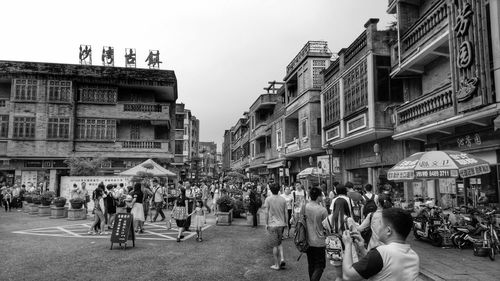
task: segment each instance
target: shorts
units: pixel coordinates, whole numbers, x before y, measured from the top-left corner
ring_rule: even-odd
[[[280,226],[276,227],[270,227],[269,226],[268,231],[270,235],[270,246],[275,247],[281,245],[283,237],[283,233],[285,228],[284,226]]]

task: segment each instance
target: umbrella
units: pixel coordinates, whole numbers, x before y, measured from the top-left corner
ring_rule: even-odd
[[[309,176],[316,177],[320,176],[321,177],[325,177],[329,175],[328,173],[323,173],[323,169],[320,170],[320,169],[312,167],[308,167],[310,168],[307,168],[298,173],[297,176],[299,178],[306,178]]]
[[[488,162],[469,154],[457,151],[429,151],[416,153],[406,158],[398,163],[388,171],[387,176],[388,180],[407,180],[422,179],[455,178],[459,177],[464,178],[490,173],[490,167]]]
[[[140,175],[147,176],[152,176],[150,177],[159,176],[176,177],[177,175],[169,170],[164,168],[152,160],[148,159],[142,163],[130,169],[123,172],[119,173],[119,175],[132,176],[142,176]]]

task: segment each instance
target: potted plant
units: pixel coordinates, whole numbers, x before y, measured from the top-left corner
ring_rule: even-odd
[[[64,207],[66,203],[67,199],[64,197],[55,197],[53,200],[55,206],[58,207]]]
[[[41,204],[44,206],[50,206],[54,197],[55,197],[55,192],[51,191],[45,191],[41,196]]]
[[[30,193],[26,193],[24,196],[24,200],[28,203],[31,204],[29,203],[33,203],[32,196],[32,194]]]
[[[41,196],[39,195],[36,195],[32,196],[32,203],[36,205],[40,205],[41,203]]]
[[[70,202],[69,200],[72,209],[81,209],[85,201],[83,200],[85,199],[79,198],[72,198],[74,199],[70,199]]]
[[[233,217],[237,218],[241,218],[242,217],[241,214],[244,213],[245,213],[245,208],[243,200],[239,199],[235,199],[237,200],[234,200],[233,211]]]
[[[219,207],[219,213],[218,211],[216,215],[217,215],[216,224],[219,225],[230,225],[232,220],[232,209],[234,205],[233,199],[227,195],[223,195],[215,202],[217,203]]]

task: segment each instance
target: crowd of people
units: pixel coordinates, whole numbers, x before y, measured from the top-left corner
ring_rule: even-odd
[[[377,194],[373,193],[373,187],[369,184],[365,185],[363,193],[355,190],[353,184],[349,182],[342,184],[336,183],[326,197],[324,186],[314,187],[306,191],[300,182],[296,182],[292,191],[289,187],[282,188],[272,182],[268,186],[269,193],[266,197],[264,205],[265,215],[265,222],[273,252],[274,263],[270,268],[276,270],[283,269],[286,265],[282,244],[285,228],[290,234],[290,229],[297,221],[304,219],[307,232],[307,248],[306,252],[310,280],[320,280],[326,265],[327,258],[336,270],[336,280],[416,280],[419,273],[419,257],[410,247],[406,240],[413,226],[413,219],[409,212],[400,208],[394,208],[389,194],[385,193]]]
[[[12,211],[12,209],[16,209],[20,212],[23,206],[22,201],[23,197],[27,192],[40,195],[42,191],[42,185],[34,185],[30,183],[27,187],[25,184],[18,184],[8,185],[4,183],[0,189],[0,206],[3,206],[6,212],[8,211]]]

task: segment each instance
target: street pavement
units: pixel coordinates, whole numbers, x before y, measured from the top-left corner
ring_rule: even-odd
[[[183,243],[175,243],[175,228],[166,230],[165,223],[146,223],[146,234],[138,235],[137,248],[128,251],[134,255],[143,255],[147,257],[159,247],[164,247],[167,243],[177,249],[173,253],[186,258],[170,261],[180,263],[171,274],[182,276],[182,264],[192,265],[192,257],[193,250],[201,255],[210,255],[213,251],[219,259],[234,263],[228,267],[222,267],[215,261],[202,260],[206,265],[205,271],[200,274],[206,280],[307,280],[307,263],[305,255],[297,262],[298,251],[294,247],[292,239],[286,239],[284,245],[287,262],[287,270],[276,272],[269,269],[272,259],[269,247],[265,245],[266,235],[263,227],[255,228],[248,227],[245,219],[235,219],[232,226],[215,226],[215,217],[209,214],[204,236],[206,241],[200,244],[193,239],[194,233],[187,233]],[[80,249],[89,248],[101,255],[115,257],[118,251],[105,251],[109,246],[109,235],[105,236],[86,235],[91,219],[76,222],[63,219],[50,219],[46,217],[31,216],[21,212],[5,213],[1,211],[0,216],[0,247],[3,253],[9,253],[0,262],[0,269],[8,268],[0,279],[5,280],[32,280],[32,274],[22,278],[22,274],[26,274],[26,266],[30,268],[41,268],[52,259],[60,260],[73,246]],[[414,240],[412,236],[409,241],[415,251],[419,254],[421,262],[421,273],[420,280],[500,280],[500,256],[494,261],[490,261],[488,257],[474,257],[470,248],[465,250],[437,248],[426,242]],[[102,275],[108,280],[128,280],[133,277],[140,280],[149,280],[145,275],[135,276],[126,268],[122,268],[127,274],[125,278],[118,279],[113,275]],[[30,257],[32,252],[29,247],[48,252],[42,265],[38,264],[39,259]],[[322,280],[333,280],[335,275],[331,266],[327,264]],[[66,280],[62,269],[52,269],[52,278]],[[82,278],[69,278],[73,280],[99,280],[91,275],[82,275]],[[79,274],[93,270],[83,267],[74,269]],[[158,250],[159,260],[171,258],[172,253],[162,258],[162,252]],[[78,263],[84,264],[89,261],[82,256]],[[196,278],[184,278],[182,280],[200,280]],[[184,254],[180,252],[186,247]],[[47,279],[36,277],[42,281]]]

